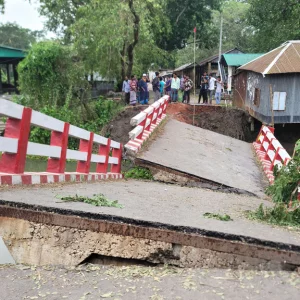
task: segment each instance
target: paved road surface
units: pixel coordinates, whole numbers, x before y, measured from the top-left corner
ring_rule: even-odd
[[[204,178],[236,188],[248,191],[258,195],[263,195],[264,188],[262,183],[263,178],[254,158],[251,144],[223,135],[174,120],[169,120],[165,127],[163,132],[150,146],[145,152],[140,155],[142,159]]]
[[[0,190],[0,200],[5,200],[45,206],[54,207],[79,211],[108,214],[136,219],[175,225],[189,226],[203,229],[253,237],[260,239],[291,244],[300,245],[300,233],[295,231],[290,232],[285,229],[279,228],[274,228],[269,225],[256,222],[247,219],[244,214],[246,210],[256,210],[261,203],[268,205],[272,205],[268,201],[255,197],[217,192],[203,189],[183,187],[153,182],[146,182],[130,180],[124,181],[74,184],[28,188],[10,188]],[[109,200],[118,200],[125,208],[97,207],[83,203],[63,202],[56,197],[59,196],[77,195],[87,196],[91,196],[102,192]],[[230,215],[234,221],[226,222],[202,217],[205,212],[226,214]]]
[[[49,267],[38,268],[19,265],[12,267],[0,267],[0,275],[1,279],[0,286],[0,300],[40,299],[55,300],[59,299],[88,300],[111,299],[118,300],[198,300],[202,299],[215,300],[229,299],[234,300],[246,299],[257,300],[298,300],[300,293],[300,277],[297,273],[277,272],[242,271],[212,269],[182,269],[167,267],[122,266],[99,266],[95,265],[81,266],[75,269],[69,269]]]

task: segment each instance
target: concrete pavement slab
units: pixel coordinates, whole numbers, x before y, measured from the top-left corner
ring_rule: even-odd
[[[265,185],[263,176],[255,160],[251,144],[223,135],[207,130],[174,120],[169,120],[164,129],[161,135],[154,140],[145,152],[141,153],[139,157],[147,161],[204,178],[218,183],[250,192],[262,196],[264,192]]]

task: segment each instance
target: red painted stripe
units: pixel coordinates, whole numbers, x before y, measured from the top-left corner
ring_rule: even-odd
[[[22,180],[22,184],[27,185],[31,185],[32,183],[32,175],[23,175],[21,176]]]
[[[41,184],[45,184],[48,183],[48,176],[46,175],[40,175],[40,182]]]
[[[64,175],[65,179],[64,177],[65,182],[70,182],[71,180],[71,175],[70,174],[66,174]]]
[[[60,182],[59,181],[59,175],[53,175],[54,181],[56,183]]]
[[[12,185],[12,176],[10,175],[4,175],[0,177],[1,181],[1,185]]]

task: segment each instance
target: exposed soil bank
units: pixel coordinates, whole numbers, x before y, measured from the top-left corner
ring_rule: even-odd
[[[245,111],[237,108],[216,106],[195,106],[195,110],[194,125],[193,122],[194,106],[179,103],[168,105],[167,113],[173,116],[177,120],[209,130],[247,142],[253,142],[257,136],[261,124],[256,124],[254,133],[250,129],[251,116]]]
[[[105,126],[101,132],[102,135],[109,137],[114,140],[123,143],[121,144],[126,144],[129,140],[129,133],[133,128],[130,124],[131,119],[142,111],[149,106],[145,105],[139,105],[134,107],[129,106],[127,107],[122,111],[111,121]]]

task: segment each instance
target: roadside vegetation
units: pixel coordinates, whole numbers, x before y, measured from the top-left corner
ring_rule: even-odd
[[[124,177],[125,179],[129,179],[129,178],[133,179],[148,180],[153,180],[153,176],[150,171],[149,169],[137,166],[130,169],[126,172],[125,171]]]
[[[300,227],[300,203],[297,199],[298,195],[298,188],[300,184],[300,139],[296,144],[292,159],[287,166],[283,166],[279,171],[276,167],[274,173],[275,179],[274,184],[267,188],[267,193],[272,199],[275,204],[275,206],[271,208],[261,205],[256,211],[248,213],[249,218],[264,221],[268,223],[283,226],[293,226]]]

